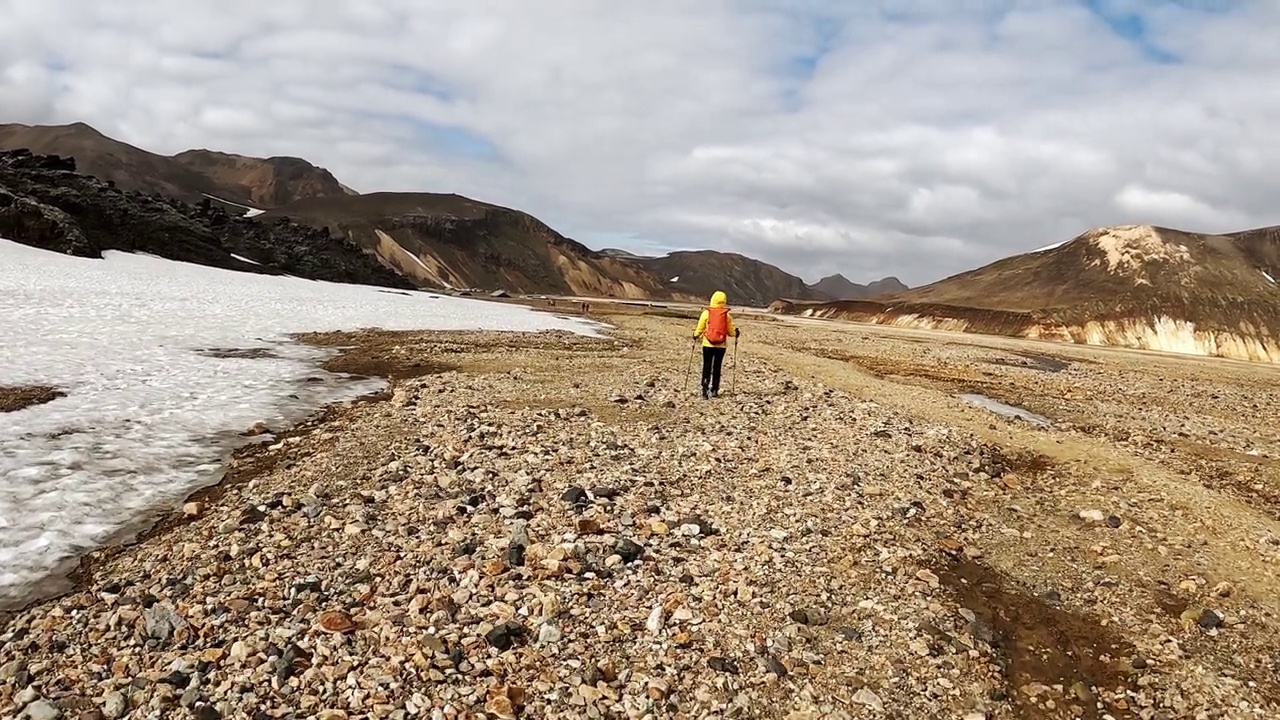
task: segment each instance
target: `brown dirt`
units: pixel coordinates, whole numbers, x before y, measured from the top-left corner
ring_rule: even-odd
[[[1020,719],[1035,720],[1054,718],[1101,718],[1103,711],[1116,719],[1136,717],[1127,704],[1111,702],[1107,695],[1130,684],[1123,659],[1135,656],[1137,650],[1115,632],[1089,618],[1049,605],[1045,600],[1021,592],[1012,581],[991,568],[976,562],[963,561],[942,563],[935,571],[941,581],[963,606],[977,615],[977,624],[990,633],[991,643],[1003,655],[1007,697],[1011,699]],[[1057,696],[1053,707],[1047,707],[1043,701]],[[1055,692],[1054,686],[1061,686],[1066,692]]]
[[[29,407],[46,403],[65,396],[65,393],[55,388],[46,386],[26,386],[12,387],[0,386],[0,413],[15,412]]]
[[[366,336],[360,343],[325,362],[322,366],[327,371],[340,374],[347,374],[358,377],[382,377],[397,381],[456,369],[455,366],[426,359],[414,352],[414,348],[394,339],[383,336]]]

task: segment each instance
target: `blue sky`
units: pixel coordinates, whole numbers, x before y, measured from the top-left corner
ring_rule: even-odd
[[[1140,10],[1124,7],[1125,3],[1118,3],[1111,0],[1086,0],[1085,4],[1088,9],[1103,21],[1112,32],[1130,42],[1141,51],[1145,58],[1154,62],[1175,64],[1181,62],[1181,58],[1176,54],[1160,47],[1150,34],[1144,14]]]
[[[948,0],[675,2],[589,4],[573,0],[468,2],[249,0],[91,4],[69,0],[16,0],[0,32],[0,92],[7,102],[0,121],[89,123],[112,136],[162,153],[205,146],[245,154],[305,156],[356,189],[454,192],[525,210],[590,246],[618,245],[643,252],[702,247],[744,252],[812,280],[835,271],[864,282],[892,274],[916,285],[1111,223],[1152,223],[1215,232],[1280,222],[1273,205],[1280,184],[1269,171],[1280,159],[1271,118],[1280,116],[1280,50],[1271,30],[1280,25],[1280,3],[1154,0]]]

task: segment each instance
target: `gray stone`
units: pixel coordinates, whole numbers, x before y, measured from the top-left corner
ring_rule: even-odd
[[[42,700],[39,700],[27,706],[21,717],[27,720],[57,720],[62,717],[62,712],[47,701]]]
[[[148,636],[167,643],[171,640],[175,631],[185,625],[184,621],[180,618],[172,607],[166,603],[156,603],[142,612]]]

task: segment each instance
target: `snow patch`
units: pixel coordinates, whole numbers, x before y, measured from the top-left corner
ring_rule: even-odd
[[[1064,245],[1070,241],[1070,239],[1064,240],[1032,251],[1027,254],[1033,254],[1047,251],[1055,249]]]
[[[299,418],[321,404],[377,389],[378,380],[352,384],[315,367],[333,351],[293,343],[288,333],[362,328],[532,331],[556,329],[597,336],[600,324],[548,315],[522,306],[414,293],[388,293],[374,287],[245,273],[113,251],[100,260],[73,257],[0,240],[0,377],[9,385],[53,385],[68,393],[57,402],[0,416],[0,609],[48,589],[49,573],[155,512],[172,508],[192,491],[217,480],[226,452],[241,440],[235,434],[260,421],[276,427]],[[210,357],[207,348],[242,349],[241,357]]]
[[[243,217],[254,217],[262,214],[267,211],[227,200],[205,193],[200,193],[205,197],[223,204],[243,209],[247,212],[243,213]]]
[[[1274,284],[1277,282],[1267,271],[1263,270],[1262,273],[1265,278],[1269,281]]]
[[[679,281],[680,277],[679,275],[670,278],[669,282],[670,282],[674,283]]]
[[[262,265],[258,262],[249,258],[245,257],[232,253],[231,257],[239,261],[248,263],[256,265]]]

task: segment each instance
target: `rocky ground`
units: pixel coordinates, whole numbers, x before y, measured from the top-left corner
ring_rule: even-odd
[[[134,546],[101,551],[85,560],[75,592],[25,608],[0,628],[0,715],[35,718],[550,718],[554,717],[1003,718],[1263,718],[1280,712],[1277,562],[1280,524],[1267,502],[1280,456],[1274,370],[1262,367],[746,316],[741,352],[726,364],[725,396],[704,402],[683,387],[689,322],[630,310],[604,318],[619,326],[614,339],[459,333],[325,335],[310,341],[356,347],[331,368],[394,378],[386,396],[333,407],[239,456],[224,483],[199,494]],[[1006,420],[953,397],[972,389],[1051,417],[1049,428]]]
[[[17,411],[32,406],[49,402],[66,395],[56,388],[44,386],[0,386],[0,413]]]

